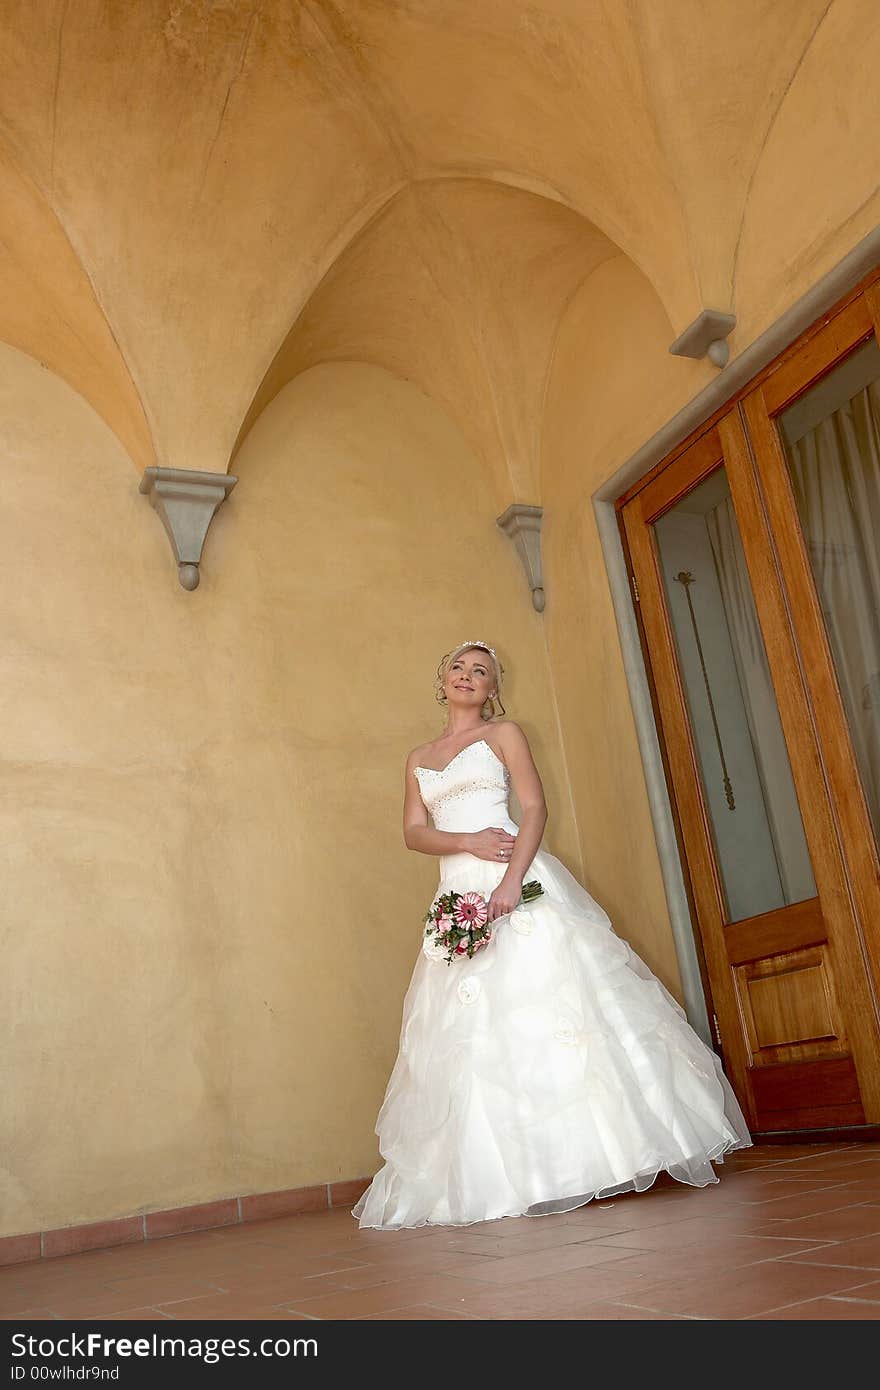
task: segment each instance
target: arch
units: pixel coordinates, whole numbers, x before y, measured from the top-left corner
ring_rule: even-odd
[[[23,173],[4,144],[0,143],[0,338],[53,371],[82,396],[112,429],[139,470],[153,461],[152,438],[143,405],[117,341],[80,258],[76,254],[55,211],[34,182]]]
[[[505,491],[534,492],[537,485],[538,433],[547,370],[559,319],[576,288],[600,261],[623,254],[619,245],[547,183],[501,168],[488,176],[450,172],[410,180],[390,194],[323,274],[279,346],[242,421],[232,455],[233,460],[258,416],[289,380],[320,361],[364,360],[414,379],[453,414],[466,436],[485,458],[494,456]]]
[[[756,162],[743,215],[735,265],[737,299],[750,304],[749,329],[756,334],[791,301],[791,284],[816,281],[876,226],[880,207],[876,162],[867,154],[862,158],[850,153],[872,150],[880,109],[872,57],[877,48],[876,10],[869,0],[831,0],[814,30],[776,112]],[[816,111],[831,113],[823,122],[816,121]],[[847,57],[859,52],[858,63]]]

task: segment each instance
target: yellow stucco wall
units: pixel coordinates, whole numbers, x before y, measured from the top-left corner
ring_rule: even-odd
[[[541,495],[547,518],[543,538],[548,591],[545,625],[589,890],[602,902],[618,929],[681,999],[679,976],[609,586],[591,496],[603,481],[710,375],[705,365],[673,358],[665,351],[671,336],[667,318],[646,280],[625,257],[619,256],[599,266],[578,291],[561,326],[546,398],[542,447]]]
[[[121,448],[90,408],[57,378],[10,348],[0,348],[5,505],[0,513],[5,618],[3,813],[4,1018],[13,1022],[2,1097],[4,1234],[362,1174],[377,1164],[372,1126],[395,1050],[401,1002],[437,876],[436,860],[406,851],[401,832],[403,765],[408,748],[440,732],[444,714],[433,698],[433,675],[442,652],[464,637],[485,635],[510,656],[507,708],[526,727],[545,778],[551,813],[545,843],[579,874],[542,631],[512,547],[492,523],[498,508],[484,470],[450,421],[418,389],[377,368],[345,363],[314,369],[285,389],[258,421],[238,459],[239,485],[210,533],[200,590],[188,595],[177,584],[161,525],[137,489]]]
[[[485,635],[509,665],[508,709],[531,737],[551,807],[545,842],[578,875],[669,988],[681,992],[619,644],[590,495],[716,373],[710,365],[669,357],[668,344],[705,305],[737,312],[736,355],[878,223],[879,34],[872,0],[731,0],[589,6],[569,0],[364,4],[362,0],[120,5],[102,11],[46,0],[0,16],[0,558],[4,580],[3,705],[4,1017],[12,1021],[0,1106],[0,1235],[368,1173],[377,1163],[372,1125],[391,1062],[418,921],[436,879],[436,862],[406,852],[399,829],[404,752],[442,727],[430,684],[439,656],[457,639]],[[166,537],[136,483],[147,464],[234,471],[241,480],[210,528],[200,589],[178,588]],[[493,521],[512,500],[543,504],[547,612],[534,614],[515,552]]]

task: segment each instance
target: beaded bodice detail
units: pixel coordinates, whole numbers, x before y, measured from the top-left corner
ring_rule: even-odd
[[[509,816],[508,801],[510,781],[509,770],[484,739],[479,739],[460,750],[443,769],[420,767],[414,769],[419,784],[422,800],[438,830],[477,830],[492,826],[515,827]]]

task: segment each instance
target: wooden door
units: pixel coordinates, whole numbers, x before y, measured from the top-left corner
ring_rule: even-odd
[[[624,503],[621,512],[701,955],[705,986],[726,1068],[755,1134],[848,1128],[880,1121],[880,1035],[810,701],[787,606],[764,500],[738,409],[734,409]]]
[[[880,289],[876,282],[818,326],[805,345],[779,364],[741,403],[741,422],[731,423],[729,437],[733,448],[751,448],[770,524],[777,539],[778,560],[815,723],[816,736],[836,817],[856,928],[852,959],[860,956],[874,984],[874,1010],[880,993],[880,556]]]

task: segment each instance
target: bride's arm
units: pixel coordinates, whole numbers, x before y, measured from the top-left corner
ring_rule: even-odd
[[[428,825],[428,814],[420,795],[418,782],[414,770],[416,754],[415,750],[407,757],[403,819],[404,841],[408,848],[423,853],[436,856],[446,855],[467,850],[472,837],[469,832],[450,832],[437,830]]]
[[[521,809],[519,828],[506,873],[490,899],[490,921],[496,916],[508,911],[519,902],[524,877],[541,843],[548,815],[540,776],[535,766],[526,735],[517,723],[505,721],[498,725],[499,741]]]

